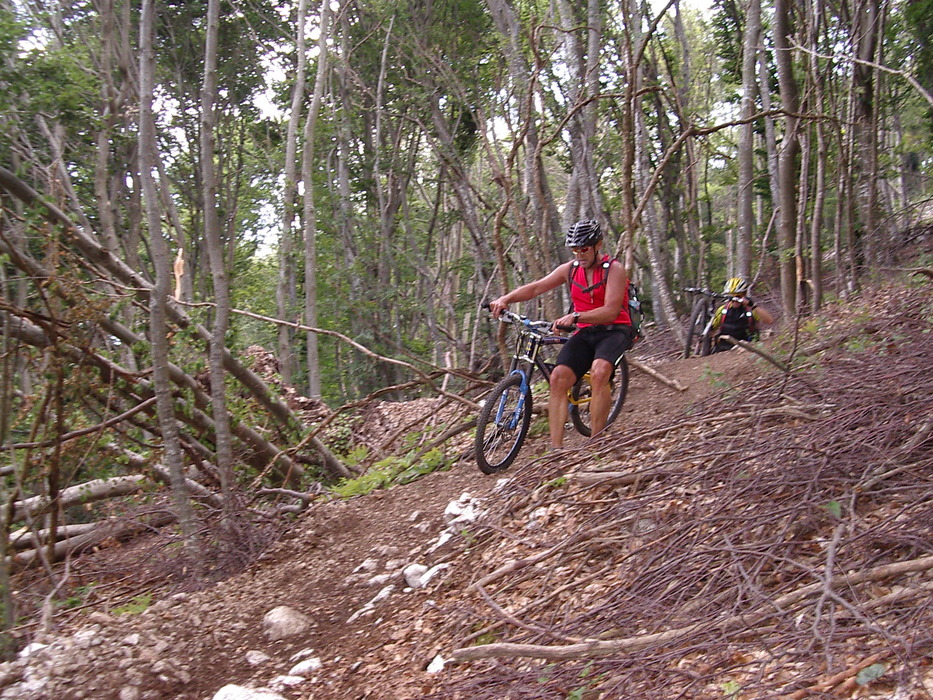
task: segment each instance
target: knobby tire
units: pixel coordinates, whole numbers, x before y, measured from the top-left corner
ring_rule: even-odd
[[[524,402],[519,410],[518,406],[523,394],[522,387],[522,377],[513,373],[501,380],[489,394],[478,417],[475,440],[475,457],[480,470],[486,474],[492,474],[506,469],[513,463],[519,452],[529,429],[532,412],[532,401],[530,389],[524,393]]]

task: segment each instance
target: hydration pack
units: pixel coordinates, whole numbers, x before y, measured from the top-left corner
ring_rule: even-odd
[[[718,332],[722,335],[727,335],[739,340],[753,340],[757,334],[756,322],[751,308],[730,302],[725,305],[721,311],[722,317]]]
[[[634,332],[633,343],[644,337],[641,327],[643,319],[643,313],[637,287],[633,282],[628,281],[628,310],[631,321],[631,325]],[[575,280],[576,271],[580,264],[578,260],[573,261],[568,272],[568,289],[575,285],[585,293],[589,293],[606,284],[609,268],[617,259],[611,258],[599,263],[603,270],[603,274],[600,281],[586,288]],[[573,303],[571,299],[570,311],[573,311]]]

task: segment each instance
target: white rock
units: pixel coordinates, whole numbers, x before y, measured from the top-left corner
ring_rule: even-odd
[[[312,658],[306,659],[293,666],[288,672],[288,676],[300,676],[305,677],[318,670],[322,667],[322,663],[320,659],[316,657]]]
[[[420,583],[422,587],[427,585],[436,574],[450,567],[450,563],[441,563],[430,568],[422,575]]]
[[[378,567],[378,560],[371,558],[365,560],[354,569],[352,573],[357,573],[362,572],[371,573],[375,571]]]
[[[270,690],[249,688],[233,684],[222,687],[213,697],[212,700],[287,700],[283,696]]]
[[[140,691],[138,687],[132,686],[125,686],[120,690],[119,695],[119,700],[138,700],[140,696]]]
[[[290,658],[290,662],[294,663],[314,655],[314,650],[310,648],[307,648],[293,654]],[[339,660],[339,657],[334,660],[336,661]]]
[[[428,571],[428,567],[416,563],[408,565],[403,571],[403,574],[407,584],[412,588],[418,588],[422,586],[422,576]]]
[[[305,682],[305,678],[301,676],[285,675],[281,675],[274,678],[271,682],[272,687],[277,689],[282,688],[288,688],[299,685]]]
[[[34,642],[27,645],[18,653],[18,656],[21,660],[27,658],[47,648],[49,646],[38,642]]]
[[[382,586],[384,585],[394,578],[395,578],[396,574],[390,573],[385,573],[387,574],[382,574],[371,577],[366,583],[370,586]]]
[[[348,618],[347,623],[351,623],[362,616],[370,614],[374,611],[374,606],[389,596],[394,591],[395,587],[394,585],[388,585],[382,589],[368,602],[361,608]]]
[[[439,653],[432,660],[427,667],[426,671],[429,673],[437,673],[443,670],[446,662]]]
[[[427,549],[428,553],[432,552],[438,549],[448,542],[453,536],[452,532],[444,530],[446,531],[442,532],[438,539],[432,546]]]
[[[311,625],[311,620],[301,613],[287,606],[279,606],[266,613],[263,622],[263,633],[271,640],[279,640],[305,632]]]
[[[263,652],[258,650],[250,650],[246,652],[245,657],[248,664],[255,666],[264,663],[270,660],[269,656]]]

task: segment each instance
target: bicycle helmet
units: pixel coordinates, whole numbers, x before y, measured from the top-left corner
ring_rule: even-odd
[[[566,236],[566,247],[572,248],[588,246],[591,246],[602,240],[603,236],[600,225],[596,220],[581,220],[572,225],[569,229]]]
[[[733,277],[727,281],[724,287],[723,293],[736,296],[747,294],[749,289],[748,281],[742,277]]]

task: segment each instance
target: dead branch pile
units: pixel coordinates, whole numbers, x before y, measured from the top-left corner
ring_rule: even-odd
[[[473,662],[472,672],[452,674],[439,696],[481,698],[562,698],[592,690],[585,697],[723,698],[741,691],[741,697],[837,697],[874,678],[872,689],[901,689],[903,697],[928,697],[933,685],[929,672],[933,623],[933,411],[933,337],[927,296],[915,289],[915,300],[893,300],[873,321],[871,335],[859,336],[786,376],[777,373],[755,386],[738,386],[689,416],[647,435],[616,437],[595,454],[582,455],[567,479],[547,480],[567,473],[567,461],[542,460],[518,472],[494,507],[489,527],[470,554],[471,596],[450,597],[444,610],[455,642],[454,661]]]

